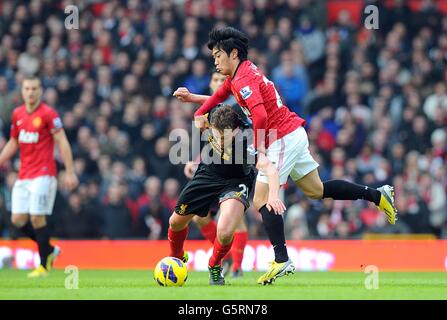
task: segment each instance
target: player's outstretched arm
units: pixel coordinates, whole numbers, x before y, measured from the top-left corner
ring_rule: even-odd
[[[200,107],[196,111],[194,115],[196,117],[200,117],[198,116],[204,115],[209,112],[209,111],[220,103],[225,101],[230,95],[231,93],[231,88],[230,81],[227,77],[227,80],[208,98],[204,101]]]
[[[263,172],[267,177],[268,181],[269,191],[268,200],[266,205],[268,210],[273,210],[275,214],[283,214],[286,209],[285,205],[279,198],[279,191],[280,187],[278,170],[276,168],[263,153],[258,153],[258,160],[256,165],[257,169]]]
[[[64,130],[60,130],[53,134],[53,136],[59,148],[64,164],[66,172],[65,179],[66,187],[70,190],[76,188],[79,182],[74,170],[73,157],[71,147],[69,143]]]
[[[19,144],[17,140],[18,139],[12,138],[11,137],[3,149],[0,154],[0,166],[4,165],[3,164],[14,156],[19,148]]]
[[[183,102],[187,102],[194,103],[203,104],[211,96],[205,95],[201,95],[192,93],[185,87],[179,87],[173,94],[173,96]]]

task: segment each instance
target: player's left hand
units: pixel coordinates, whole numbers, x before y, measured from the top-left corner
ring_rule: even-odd
[[[70,191],[71,191],[76,188],[79,184],[79,181],[75,173],[70,173],[66,172],[65,175],[64,179],[65,187]]]
[[[192,179],[196,170],[197,170],[198,166],[195,162],[191,161],[187,162],[184,168],[184,172],[185,176],[189,179]]]
[[[279,198],[275,197],[276,198],[269,197],[266,206],[269,211],[271,211],[273,210],[276,215],[281,215],[285,212],[286,208],[286,207],[282,201]]]

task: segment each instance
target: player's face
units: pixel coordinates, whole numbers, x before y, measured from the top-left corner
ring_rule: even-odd
[[[223,75],[232,75],[232,62],[231,57],[233,53],[228,54],[224,51],[220,49],[214,48],[213,47],[212,53],[213,59],[214,57],[214,62],[216,69],[216,71]]]
[[[23,81],[22,90],[22,97],[25,103],[30,105],[34,105],[38,100],[39,102],[42,93],[41,84],[40,86],[40,81],[36,79],[37,80],[25,80]]]
[[[212,93],[216,92],[219,87],[225,82],[226,78],[226,76],[216,72],[215,71],[212,75],[210,83],[210,85],[209,85],[212,92]]]

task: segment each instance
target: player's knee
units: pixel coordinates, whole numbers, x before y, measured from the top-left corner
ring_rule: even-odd
[[[173,213],[170,218],[169,221],[169,225],[170,229],[174,231],[178,231],[182,230],[186,227],[182,219],[179,219],[180,216],[178,214],[174,213]]]
[[[232,239],[233,239],[233,235],[230,233],[224,233],[226,234],[221,234],[217,236],[219,243],[223,244],[221,245],[226,245],[230,244]]]
[[[244,219],[242,219],[238,224],[235,231],[240,232],[247,231],[247,226]]]
[[[39,215],[32,215],[30,221],[31,219],[31,223],[34,229],[38,229],[44,227],[46,224],[46,220],[45,216]]]
[[[14,215],[14,213],[11,217],[11,222],[15,227],[20,228],[24,226],[28,221],[28,217],[26,216],[18,215]]]
[[[256,210],[259,211],[262,207],[263,206],[267,203],[267,199],[263,197],[257,196],[255,195],[253,199],[253,204]]]
[[[317,200],[322,199],[323,197],[323,184],[321,183],[315,187],[304,192],[306,196],[312,199]]]
[[[227,227],[220,227],[222,228],[218,228],[217,233],[217,235],[216,235],[219,242],[223,245],[227,245],[232,242],[230,241],[232,240],[234,231],[231,229]]]

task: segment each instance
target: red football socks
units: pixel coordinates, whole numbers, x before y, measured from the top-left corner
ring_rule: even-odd
[[[211,242],[213,245],[216,238],[217,229],[217,225],[215,221],[216,220],[210,220],[210,222],[200,228],[200,231],[204,238]]]
[[[231,248],[232,244],[232,242],[231,242],[227,245],[222,245],[216,237],[214,244],[213,251],[213,253],[209,261],[209,267],[213,267],[220,264],[224,256],[228,253]]]
[[[181,259],[183,258],[184,251],[183,248],[184,242],[186,239],[188,232],[188,225],[185,229],[178,231],[173,231],[170,227],[168,230],[168,240],[170,245],[170,249],[171,251],[170,256],[175,257]]]
[[[233,259],[232,271],[235,271],[241,268],[241,266],[243,258],[244,250],[248,240],[248,232],[246,231],[242,231],[240,232],[235,232],[234,235],[233,241],[233,245],[231,249],[232,261]]]

